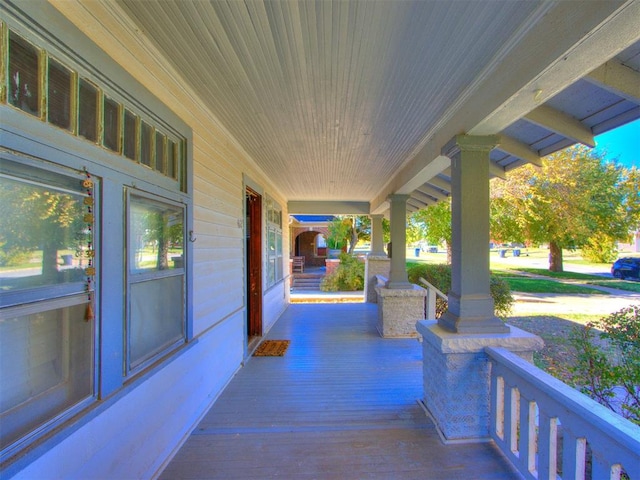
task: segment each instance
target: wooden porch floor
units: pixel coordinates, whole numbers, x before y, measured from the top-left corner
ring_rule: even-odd
[[[422,394],[422,368],[421,347],[417,339],[381,339],[375,328],[377,313],[376,304],[292,304],[272,329],[267,338],[292,340],[284,357],[253,357],[237,374],[162,474],[162,479],[396,479],[504,479],[521,478],[492,444],[442,445],[433,425],[417,402]]]

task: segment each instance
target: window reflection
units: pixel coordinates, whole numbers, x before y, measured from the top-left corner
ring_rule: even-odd
[[[78,133],[80,135],[88,140],[95,142],[97,139],[97,109],[98,103],[97,90],[93,85],[86,81],[81,79],[79,86],[79,120]]]
[[[119,149],[120,123],[120,112],[118,103],[105,96],[104,99],[104,136],[103,145],[107,148],[118,153]]]
[[[71,71],[49,57],[48,68],[48,108],[47,113],[49,122],[59,127],[69,130],[71,129],[71,84],[72,78]]]
[[[123,152],[126,157],[132,160],[136,160],[137,140],[137,123],[136,116],[128,110],[125,110],[124,127],[124,139]]]
[[[141,144],[140,163],[147,166],[151,167],[151,163],[152,159],[151,155],[152,147],[153,131],[152,127],[145,122],[142,122],[141,131]]]
[[[10,104],[24,111],[36,116],[40,116],[38,61],[38,50],[15,33],[11,31],[9,33],[9,93],[8,100]]]
[[[0,292],[83,281],[83,268],[87,266],[82,254],[87,241],[88,235],[86,224],[83,220],[83,203],[85,196],[81,190],[81,182],[76,179],[69,179],[67,184],[57,186],[47,185],[3,174],[0,177]]]
[[[131,218],[130,227],[130,247],[132,252],[131,265],[131,272],[137,272],[155,270],[164,270],[183,267],[183,208],[132,195],[130,211]]]

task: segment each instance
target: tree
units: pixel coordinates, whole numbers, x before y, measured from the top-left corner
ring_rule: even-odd
[[[630,230],[638,226],[640,222],[640,199],[638,195],[638,173],[634,168],[630,171],[619,165],[605,162],[603,158],[585,147],[573,147],[544,158],[542,168],[527,165],[510,173],[505,181],[497,180],[492,181],[491,235],[495,239],[519,241],[525,240],[535,243],[548,243],[550,252],[550,271],[563,271],[562,249],[573,249],[597,243],[603,239],[613,241],[627,238]]]
[[[451,257],[451,201],[450,198],[414,212],[411,217],[411,221],[417,223],[421,223],[425,226],[424,231],[424,237],[429,244],[437,245],[444,243],[447,249],[447,257],[450,263]]]
[[[51,189],[8,179],[4,179],[0,192],[0,243],[4,254],[0,260],[4,264],[20,262],[16,259],[28,257],[38,250],[42,251],[42,281],[54,281],[58,273],[57,262],[59,249],[75,248],[84,242],[84,230],[86,225],[83,221],[83,208],[81,196],[58,192]]]

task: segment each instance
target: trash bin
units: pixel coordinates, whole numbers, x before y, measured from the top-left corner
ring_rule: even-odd
[[[415,256],[418,257],[420,256],[420,250],[422,250],[418,247],[419,248],[415,248]]]
[[[515,257],[519,257],[520,255],[520,249],[514,249],[513,252],[513,256]]]
[[[502,249],[499,251],[499,255],[501,258],[505,258],[506,256],[507,251],[506,249]]]

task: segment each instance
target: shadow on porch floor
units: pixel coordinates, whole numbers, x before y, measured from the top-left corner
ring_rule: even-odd
[[[448,446],[442,445],[434,427],[417,402],[422,394],[422,369],[421,346],[416,339],[381,339],[376,332],[377,307],[371,304],[291,305],[272,329],[267,338],[292,340],[285,357],[254,357],[241,369],[162,474],[161,479],[366,479],[505,479],[520,478],[491,443]]]

